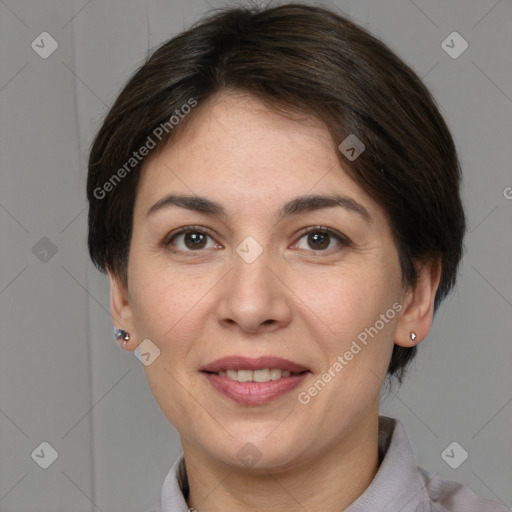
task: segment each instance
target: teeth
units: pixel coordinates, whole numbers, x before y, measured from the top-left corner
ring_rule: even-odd
[[[238,381],[243,382],[249,382],[253,380],[253,371],[249,370],[238,370]]]
[[[291,372],[287,370],[283,370],[275,368],[271,369],[265,368],[267,369],[249,370],[244,369],[236,370],[219,371],[218,375],[242,382],[267,382],[290,376]]]
[[[270,380],[276,380],[280,378],[281,378],[282,372],[280,369],[270,369],[270,373],[269,371],[270,377],[269,375]]]
[[[270,381],[270,369],[259,369],[261,370],[257,370],[253,371],[253,380],[256,382],[266,382]]]

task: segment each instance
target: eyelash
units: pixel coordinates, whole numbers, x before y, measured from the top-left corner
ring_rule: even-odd
[[[201,249],[195,250],[184,250],[172,248],[172,241],[177,237],[183,234],[190,233],[199,233],[207,236],[213,239],[212,235],[210,233],[200,226],[191,225],[183,227],[172,233],[164,239],[163,246],[176,253],[192,253],[196,252],[199,253],[203,251]],[[352,246],[352,242],[348,238],[332,228],[318,225],[307,228],[301,232],[296,243],[305,236],[314,233],[321,233],[329,236],[337,240],[342,247],[348,247]],[[333,249],[323,249],[315,251],[312,248],[310,252],[319,253],[330,253]]]

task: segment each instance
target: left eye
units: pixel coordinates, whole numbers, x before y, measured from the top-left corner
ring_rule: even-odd
[[[297,247],[301,249],[306,249],[311,248],[317,251],[323,251],[330,248],[331,243],[334,239],[338,245],[346,246],[350,244],[344,237],[335,231],[328,228],[315,228],[303,234],[296,245],[299,246],[301,240],[305,239],[306,243],[309,247]]]

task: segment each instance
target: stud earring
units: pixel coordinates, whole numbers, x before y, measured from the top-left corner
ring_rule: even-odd
[[[118,341],[122,338],[123,340],[123,346],[125,346],[127,342],[128,342],[130,338],[130,334],[127,332],[123,330],[118,328],[114,328],[114,336],[117,342]]]
[[[413,341],[415,341],[417,337],[416,333],[412,331],[410,333],[410,339]]]

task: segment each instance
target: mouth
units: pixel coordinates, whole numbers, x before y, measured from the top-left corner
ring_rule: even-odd
[[[215,390],[223,395],[240,404],[253,405],[265,404],[290,391],[301,383],[310,372],[310,370],[301,365],[282,358],[267,356],[252,359],[241,356],[229,356],[215,361],[202,368],[201,371]]]

